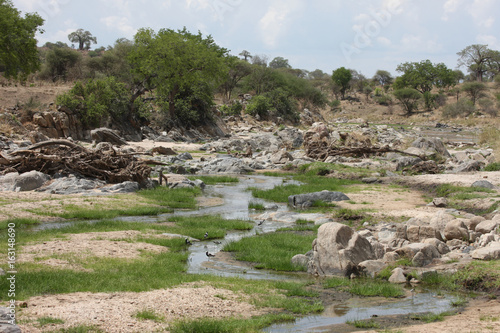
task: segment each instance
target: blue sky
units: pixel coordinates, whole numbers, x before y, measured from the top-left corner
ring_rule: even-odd
[[[189,31],[210,34],[220,46],[227,48],[234,56],[246,49],[252,54],[265,55],[270,60],[278,56],[288,59],[291,67],[311,70],[320,69],[330,74],[334,69],[342,66],[354,69],[370,78],[380,68],[395,74],[397,65],[403,62],[429,59],[434,63],[444,62],[450,68],[457,68],[457,53],[470,44],[488,44],[490,48],[500,50],[500,24],[496,18],[500,13],[500,1],[494,0],[262,0],[88,0],[13,0],[14,6],[23,12],[37,12],[46,20],[43,28],[46,32],[38,36],[39,44],[60,41],[70,44],[66,36],[79,28],[87,29],[97,38],[98,44],[92,47],[113,45],[116,39],[123,37],[132,39],[138,28],[146,27],[158,30],[162,28],[181,29],[186,26]]]

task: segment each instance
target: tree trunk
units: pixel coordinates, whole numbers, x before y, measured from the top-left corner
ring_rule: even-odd
[[[174,120],[176,118],[175,107],[175,99],[179,89],[178,85],[174,85],[174,86],[170,92],[169,95],[169,113],[171,120]]]

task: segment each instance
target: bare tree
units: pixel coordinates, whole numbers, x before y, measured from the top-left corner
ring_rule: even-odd
[[[488,48],[488,45],[478,44],[474,44],[468,46],[456,54],[459,56],[458,63],[458,67],[465,66],[468,68],[469,72],[473,74],[478,81],[482,81],[484,75],[488,70],[488,65],[491,60],[493,56],[493,51]]]

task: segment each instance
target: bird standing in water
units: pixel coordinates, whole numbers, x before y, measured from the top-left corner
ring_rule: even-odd
[[[206,252],[206,256],[209,257],[213,257],[216,255],[209,253],[207,250]]]
[[[190,245],[192,245],[192,243],[187,237],[185,240],[185,244]]]
[[[208,233],[207,231],[204,235],[204,238],[207,239],[208,237]]]

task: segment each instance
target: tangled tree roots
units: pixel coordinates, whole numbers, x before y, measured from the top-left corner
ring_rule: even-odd
[[[15,171],[22,173],[35,170],[51,175],[58,173],[67,174],[74,174],[103,180],[109,183],[120,183],[126,181],[135,181],[141,183],[148,179],[152,169],[144,162],[129,154],[118,154],[111,146],[107,149],[89,150],[70,141],[66,140],[49,140],[32,145],[23,150],[19,150],[10,154],[0,153],[0,172]]]

